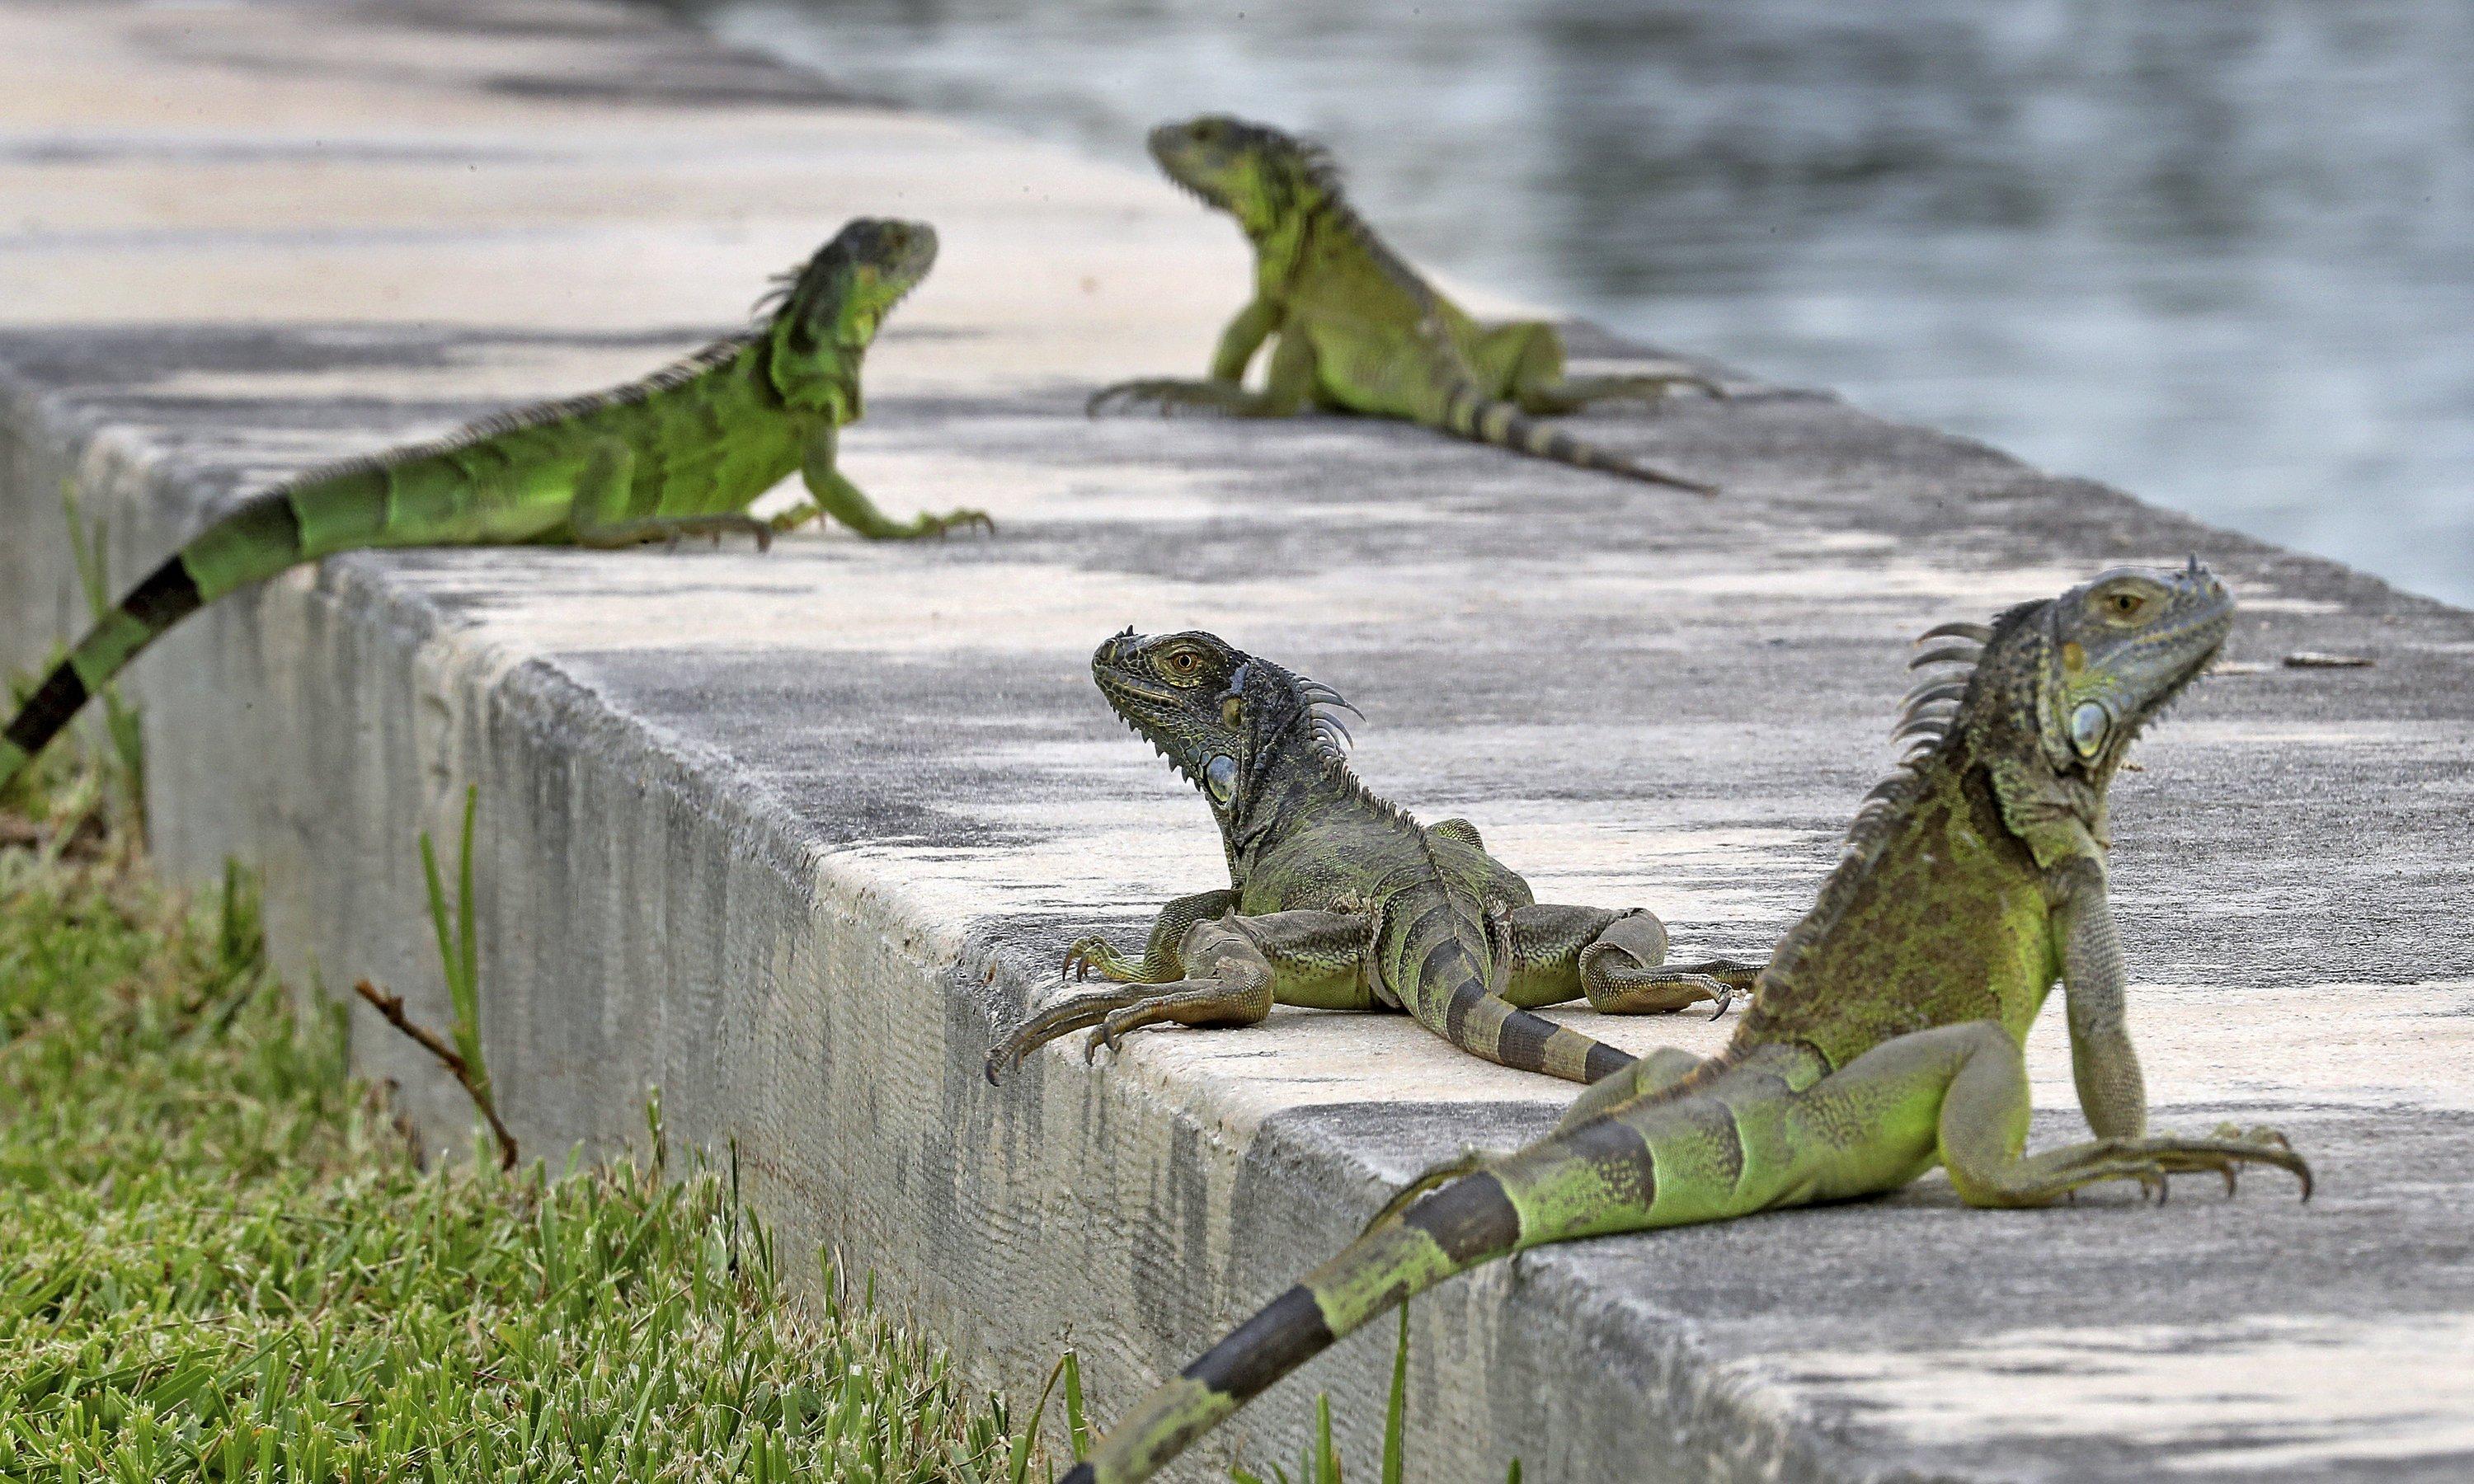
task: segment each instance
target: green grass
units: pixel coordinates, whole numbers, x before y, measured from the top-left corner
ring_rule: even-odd
[[[782,1257],[717,1170],[665,1171],[657,1159],[551,1176],[538,1164],[503,1173],[476,1130],[473,1159],[429,1169],[377,1090],[350,1076],[343,1006],[319,1000],[303,1011],[265,969],[255,898],[237,872],[203,902],[165,893],[148,875],[117,769],[64,740],[0,809],[0,1480],[650,1480],[1022,1481],[1048,1478],[1092,1443],[1077,1356],[1063,1355],[1018,1431],[1001,1400],[968,1395],[945,1355],[823,1268],[823,1301],[785,1302]],[[430,916],[451,989],[453,1047],[478,1053],[468,804],[452,898],[424,838]],[[1377,1478],[1401,1479],[1407,1327],[1402,1317]],[[1327,1399],[1316,1399],[1316,1439],[1282,1484],[1341,1484]],[[656,1104],[646,1147],[661,1149]]]
[[[159,891],[100,816],[98,768],[61,763],[9,819],[0,849],[0,1479],[526,1480],[683,1479],[982,1480],[1015,1477],[1015,1446],[1002,1404],[967,1394],[941,1352],[826,1275],[827,1303],[783,1303],[784,1257],[739,1207],[722,1173],[636,1162],[551,1177],[537,1165],[509,1176],[484,1157],[426,1170],[377,1092],[348,1075],[340,1007],[296,1010],[265,969],[247,892],[191,904]],[[1022,1449],[1027,1477],[1047,1477],[1046,1460]]]

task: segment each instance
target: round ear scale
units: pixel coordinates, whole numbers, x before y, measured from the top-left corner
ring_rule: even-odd
[[[2082,758],[2092,758],[2100,750],[2112,725],[2111,715],[2101,704],[2092,701],[2083,703],[2074,709],[2070,718],[2070,735],[2073,746]]]
[[[1213,755],[1204,769],[1204,785],[1211,797],[1218,802],[1225,804],[1233,798],[1238,771],[1235,759],[1227,754]]]

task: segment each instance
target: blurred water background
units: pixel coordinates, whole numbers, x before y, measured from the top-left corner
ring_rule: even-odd
[[[1826,0],[1443,0],[1378,5],[1217,0],[691,0],[688,8],[725,37],[799,60],[858,90],[1025,130],[1148,168],[1140,138],[1152,123],[1207,109],[1231,110],[1320,135],[1335,150],[1367,214],[1414,258],[1662,344],[1713,354],[1775,380],[1827,386],[1878,412],[1981,437],[2050,469],[2098,477],[2208,519],[2338,558],[2424,592],[2474,603],[2474,7],[2461,0],[1910,0],[1875,7]]]

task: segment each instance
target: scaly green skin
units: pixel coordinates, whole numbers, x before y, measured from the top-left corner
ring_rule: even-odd
[[[1141,963],[1128,962],[1102,939],[1084,939],[1070,951],[1065,967],[1132,987],[1077,996],[1031,1018],[987,1058],[990,1081],[1040,1043],[1092,1026],[1085,1057],[1145,1024],[1242,1025],[1261,1021],[1274,1003],[1349,1010],[1402,1009],[1456,1045],[1501,1065],[1591,1083],[1628,1068],[1632,1056],[1530,1013],[1530,1007],[1586,997],[1608,1013],[1651,1013],[1714,1000],[1720,1011],[1759,968],[1725,962],[1662,967],[1667,935],[1649,912],[1536,904],[1524,879],[1486,854],[1475,828],[1459,819],[1427,828],[1369,792],[1346,766],[1337,693],[1200,632],[1142,639],[1129,631],[1104,643],[1093,658],[1095,680],[1114,709],[1204,794],[1221,827],[1232,886],[1174,900],[1157,917]]]
[[[1714,487],[1640,465],[1535,421],[1528,416],[1575,412],[1594,401],[1624,398],[1655,402],[1677,385],[1723,395],[1715,382],[1688,373],[1567,378],[1561,336],[1541,322],[1477,323],[1398,258],[1345,201],[1335,168],[1320,150],[1272,128],[1211,114],[1153,131],[1149,146],[1169,176],[1206,203],[1235,217],[1256,251],[1256,295],[1224,331],[1206,382],[1148,378],[1111,386],[1090,399],[1093,413],[1117,405],[1196,409],[1241,417],[1287,417],[1312,408],[1407,419],[1456,436],[1582,467],[1706,494]],[[1241,385],[1248,365],[1266,340],[1275,340],[1266,391],[1249,394]]]
[[[2105,788],[2133,734],[2207,665],[2229,630],[2232,599],[2195,561],[2182,572],[2113,571],[2054,600],[2014,608],[1990,626],[1950,625],[1927,636],[1954,640],[1917,660],[1972,663],[1971,673],[1913,693],[1904,729],[1921,736],[1906,765],[1870,800],[1814,909],[1782,943],[1730,1047],[1706,1063],[1670,1048],[1584,1093],[1550,1136],[1388,1210],[1364,1234],[1139,1404],[1065,1484],[1126,1484],[1148,1476],[1234,1409],[1334,1341],[1419,1292],[1482,1262],[1549,1242],[1721,1219],[1895,1189],[1940,1163],[1964,1200],[1981,1207],[2043,1207],[2097,1181],[2134,1179],[2160,1196],[2171,1173],[2216,1171],[2229,1184],[2244,1163],[2285,1167],[2310,1191],[2309,1168],[2273,1131],[2221,1129],[2210,1139],[2149,1136],[2140,1066],[2123,1028],[2123,966],[2106,898]],[[2022,1042],[2056,979],[2065,987],[2078,1096],[2096,1140],[2023,1157],[2030,1109]]]
[[[363,548],[563,542],[604,549],[697,535],[748,534],[760,542],[826,514],[871,539],[914,539],[989,520],[971,509],[898,521],[885,515],[835,467],[837,430],[861,417],[861,362],[883,319],[934,265],[937,239],[924,223],[855,219],[789,278],[757,323],[642,380],[597,394],[501,413],[440,441],[317,468],[249,500],[188,542],[127,596],[49,675],[0,736],[0,787],[4,787],[133,657],[180,619],[233,590],[330,554]],[[813,500],[768,523],[746,515],[747,506],[795,469],[802,472]]]

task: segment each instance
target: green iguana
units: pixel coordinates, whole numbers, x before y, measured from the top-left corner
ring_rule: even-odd
[[[2170,1174],[2275,1165],[2310,1184],[2309,1167],[2275,1132],[2221,1128],[2209,1139],[2150,1136],[2141,1069],[2124,1029],[2124,966],[2107,900],[2106,787],[2133,736],[2210,663],[2230,628],[2232,598],[2195,560],[2182,572],[2112,571],[2057,598],[2011,609],[1990,626],[1944,625],[1916,663],[1957,661],[1972,671],[1912,692],[1903,730],[1920,738],[1903,768],[1872,794],[1812,911],[1783,940],[1730,1046],[1705,1063],[1670,1047],[1584,1092],[1551,1135],[1454,1178],[1415,1183],[1358,1239],[1138,1404],[1065,1484],[1125,1484],[1145,1478],[1248,1400],[1370,1319],[1476,1264],[1550,1242],[1707,1221],[1892,1190],[1941,1164],[1963,1201],[1980,1207],[2044,1207],[2096,1181],[2134,1180],[2162,1197]],[[2096,1140],[2024,1156],[2030,1094],[2021,1044],[2056,978],[2065,989],[2078,1097]]]
[[[1478,323],[1436,290],[1388,248],[1345,200],[1337,171],[1323,151],[1274,129],[1215,114],[1153,130],[1149,148],[1172,180],[1205,203],[1233,216],[1255,249],[1255,295],[1223,333],[1206,381],[1143,379],[1110,386],[1090,398],[1094,415],[1118,404],[1196,409],[1241,417],[1284,417],[1308,408],[1395,418],[1525,454],[1705,494],[1717,491],[1710,485],[1649,467],[1532,420],[1530,415],[1569,414],[1596,401],[1622,398],[1655,401],[1679,385],[1722,396],[1718,384],[1690,372],[1567,378],[1561,336],[1541,322]],[[1248,366],[1265,341],[1275,338],[1265,392],[1249,393],[1241,386]]]
[[[1720,1012],[1758,968],[1723,961],[1662,968],[1667,934],[1648,911],[1534,904],[1527,882],[1486,853],[1474,826],[1456,819],[1427,828],[1370,792],[1348,768],[1339,694],[1201,632],[1147,639],[1128,631],[1100,646],[1093,676],[1111,707],[1206,797],[1221,829],[1232,886],[1177,898],[1159,913],[1138,965],[1097,937],[1075,944],[1064,965],[1130,987],[1079,995],[1033,1017],[988,1056],[989,1080],[1044,1041],[1093,1025],[1085,1059],[1135,1028],[1152,1024],[1243,1025],[1262,1021],[1274,1003],[1346,1010],[1403,1009],[1454,1044],[1500,1065],[1591,1083],[1630,1066],[1633,1056],[1530,1013],[1529,1008],[1587,996],[1599,1011],[1625,1014],[1669,1011],[1714,999]]]
[[[182,618],[232,590],[333,553],[363,548],[552,542],[609,548],[696,535],[748,534],[760,543],[825,514],[870,539],[937,536],[955,525],[992,525],[984,513],[967,509],[898,521],[884,514],[836,468],[837,430],[861,417],[861,359],[885,315],[929,273],[937,240],[926,224],[862,218],[850,223],[758,308],[757,323],[644,378],[605,392],[503,412],[438,441],[318,467],[250,499],[207,527],[144,580],[51,672],[0,736],[0,786],[5,786],[135,654]],[[802,471],[812,500],[767,523],[747,515],[746,507],[793,470]]]

